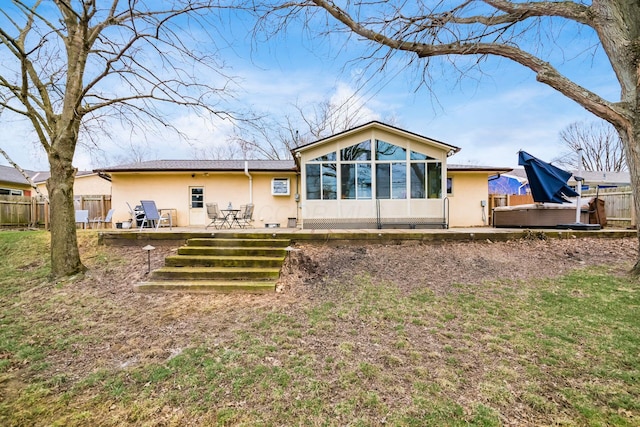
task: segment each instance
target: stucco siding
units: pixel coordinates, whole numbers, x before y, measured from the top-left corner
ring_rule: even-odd
[[[449,202],[450,224],[451,227],[461,227],[480,226],[488,224],[488,216],[487,207],[480,206],[482,201],[488,201],[488,174],[484,172],[475,173],[471,172],[462,172],[456,173],[449,170],[448,175],[452,180],[452,194],[448,195]]]
[[[83,195],[111,195],[111,182],[102,178],[96,174],[86,175],[76,177],[74,181],[74,195],[78,196]],[[36,185],[41,193],[48,196],[46,181],[44,182],[40,182]]]
[[[197,187],[203,188],[203,204],[216,202],[222,210],[230,203],[236,208],[249,203],[252,196],[255,208],[253,218],[255,227],[264,227],[266,223],[276,223],[285,228],[289,217],[296,217],[295,189],[296,178],[294,173],[269,173],[249,171],[252,178],[250,187],[250,179],[242,172],[207,173],[199,172],[164,172],[112,173],[112,206],[116,209],[114,217],[116,222],[130,218],[127,202],[134,208],[142,200],[154,200],[158,209],[172,209],[174,213],[173,223],[177,226],[186,226],[203,227],[209,223],[205,208],[191,208],[191,189]],[[288,196],[275,196],[271,194],[272,178],[289,178],[291,191]]]

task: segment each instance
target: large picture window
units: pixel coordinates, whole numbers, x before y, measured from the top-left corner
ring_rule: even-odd
[[[371,156],[371,146],[370,139],[340,150],[340,158],[341,164],[340,168],[341,184],[340,188],[342,199],[371,199],[372,195]]]
[[[421,199],[442,197],[442,163],[436,158],[380,140],[375,140],[374,145],[369,139],[357,144],[311,159],[305,166],[307,200],[336,200],[337,198],[349,200],[363,200],[372,199],[374,192],[377,199]]]
[[[337,173],[336,153],[334,152],[314,159],[306,165],[306,187],[308,200],[333,200],[337,198]]]
[[[442,172],[441,163],[436,159],[421,153],[411,151],[410,155],[411,183],[411,198],[441,198],[442,192]]]
[[[403,148],[380,140],[376,140],[376,149],[375,153],[376,165],[376,197],[379,199],[407,199],[407,151]]]

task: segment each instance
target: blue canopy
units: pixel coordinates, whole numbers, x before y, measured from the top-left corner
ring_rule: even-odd
[[[538,159],[523,151],[520,151],[518,164],[524,167],[527,177],[529,181],[529,185],[534,201],[542,203],[548,202],[553,203],[563,203],[568,202],[567,197],[576,197],[579,195],[574,190],[567,185],[567,181],[572,175],[571,173]]]

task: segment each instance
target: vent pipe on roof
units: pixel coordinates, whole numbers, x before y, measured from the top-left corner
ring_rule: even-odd
[[[244,171],[245,175],[249,178],[249,203],[253,203],[252,192],[252,177],[248,170],[248,162],[246,159],[244,163],[245,167]]]

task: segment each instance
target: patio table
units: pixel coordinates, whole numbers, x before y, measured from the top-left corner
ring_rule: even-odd
[[[225,224],[229,227],[227,228],[232,228],[234,223],[238,225],[240,228],[240,224],[238,220],[237,215],[240,211],[240,209],[221,209],[222,214],[223,212],[224,218],[224,222],[222,225],[224,228]]]

